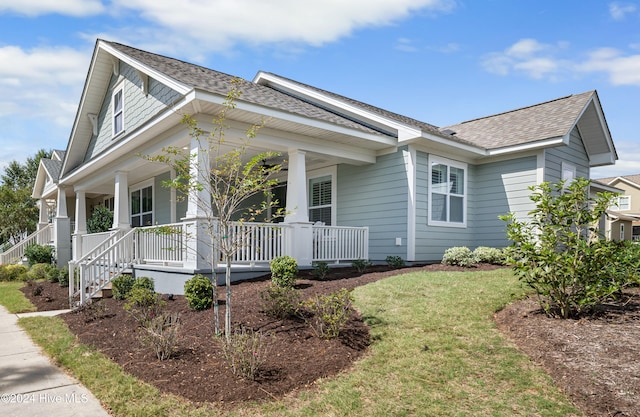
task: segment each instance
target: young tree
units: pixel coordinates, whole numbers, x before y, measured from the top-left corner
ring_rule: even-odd
[[[548,314],[566,318],[581,313],[617,293],[621,288],[637,279],[638,260],[633,259],[638,257],[630,256],[624,251],[632,249],[603,238],[598,229],[598,223],[612,202],[613,194],[601,193],[594,198],[589,196],[590,180],[579,178],[568,185],[563,182],[554,185],[546,183],[530,188],[533,193],[530,197],[537,207],[529,213],[531,217],[529,221],[517,221],[513,212],[500,217],[507,223],[507,237],[513,242],[508,252],[515,271],[523,281],[538,293],[542,306]],[[629,274],[635,269],[635,274]]]
[[[231,334],[231,311],[232,307],[231,272],[231,262],[238,249],[245,245],[248,237],[234,231],[233,222],[243,222],[254,221],[270,207],[277,205],[277,201],[271,199],[271,189],[277,185],[278,181],[275,176],[282,168],[280,164],[266,164],[265,161],[278,157],[280,153],[269,151],[251,155],[247,154],[250,140],[255,137],[262,124],[250,126],[242,143],[225,152],[225,134],[229,127],[227,123],[227,111],[235,108],[237,99],[241,96],[240,86],[245,81],[236,79],[226,97],[223,110],[213,119],[213,127],[207,134],[191,116],[183,116],[183,123],[188,125],[191,137],[197,141],[200,153],[204,153],[208,168],[198,173],[191,168],[196,162],[194,156],[177,147],[163,148],[163,154],[146,159],[164,163],[176,171],[176,178],[164,184],[178,190],[184,195],[199,196],[196,203],[206,217],[206,228],[212,242],[212,252],[208,254],[198,254],[211,260],[212,271],[216,266],[215,251],[219,252],[226,266],[225,281],[226,291],[225,312],[225,335],[228,339]],[[213,298],[215,333],[219,334],[217,285],[214,281]],[[264,200],[258,205],[248,205],[249,199],[260,194],[264,195]]]

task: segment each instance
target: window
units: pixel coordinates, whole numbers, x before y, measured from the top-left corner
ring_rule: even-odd
[[[625,240],[624,228],[624,224],[622,222],[620,225],[620,241]]]
[[[430,204],[429,217],[429,224],[434,225],[441,225],[462,227],[466,226],[466,175],[467,165],[441,158],[431,157],[430,161],[429,184],[429,200]]]
[[[614,201],[614,205],[612,206],[612,210],[619,211],[626,211],[631,210],[631,196],[618,196]]]
[[[561,180],[566,181],[565,186],[568,186],[576,177],[576,168],[574,165],[564,162],[562,162],[561,167],[562,172],[561,173]]]
[[[132,227],[147,226],[153,225],[153,186],[145,186],[147,187],[136,189],[131,192],[131,223]]]
[[[105,197],[103,201],[104,206],[110,210],[112,212],[114,212],[115,202],[115,201],[114,197]]]
[[[122,86],[114,90],[112,101],[113,109],[113,136],[120,134],[124,129],[124,115],[123,94],[123,90]]]
[[[309,180],[309,220],[314,223],[317,222],[321,222],[327,225],[332,225],[332,179],[331,175],[315,178]]]

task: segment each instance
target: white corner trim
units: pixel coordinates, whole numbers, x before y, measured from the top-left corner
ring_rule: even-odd
[[[416,170],[416,160],[417,154],[416,150],[413,146],[409,146],[407,150],[402,151],[404,160],[407,179],[408,193],[407,227],[407,251],[406,255],[408,260],[415,260],[416,246],[416,226],[417,206],[416,196],[417,192],[416,185],[417,181],[416,180],[417,175]]]

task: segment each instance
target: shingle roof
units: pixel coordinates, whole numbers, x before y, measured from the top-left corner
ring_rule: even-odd
[[[114,48],[145,65],[154,69],[177,81],[193,88],[218,94],[225,95],[229,92],[230,84],[236,77],[230,75],[176,59],[151,53],[114,42],[102,41]],[[239,100],[278,109],[287,112],[315,119],[374,134],[381,134],[380,132],[369,127],[278,91],[269,87],[242,80],[238,87],[242,94]]]
[[[59,178],[62,166],[62,161],[53,160],[46,158],[42,158],[41,160],[47,172],[52,178],[53,181],[57,181]]]
[[[601,178],[594,180],[607,185],[611,182],[618,178],[623,178],[628,181],[634,183],[640,187],[640,174],[636,174],[634,175],[620,176]]]
[[[446,128],[454,131],[458,135],[486,149],[493,149],[522,144],[564,136],[572,129],[581,113],[595,92],[590,91],[580,94],[572,95],[546,102],[486,117],[463,122]]]

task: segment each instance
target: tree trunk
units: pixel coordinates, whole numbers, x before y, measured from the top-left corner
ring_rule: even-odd
[[[225,304],[226,308],[225,321],[225,335],[228,341],[231,336],[231,257],[226,255],[226,271],[225,275],[226,293],[226,299]]]

